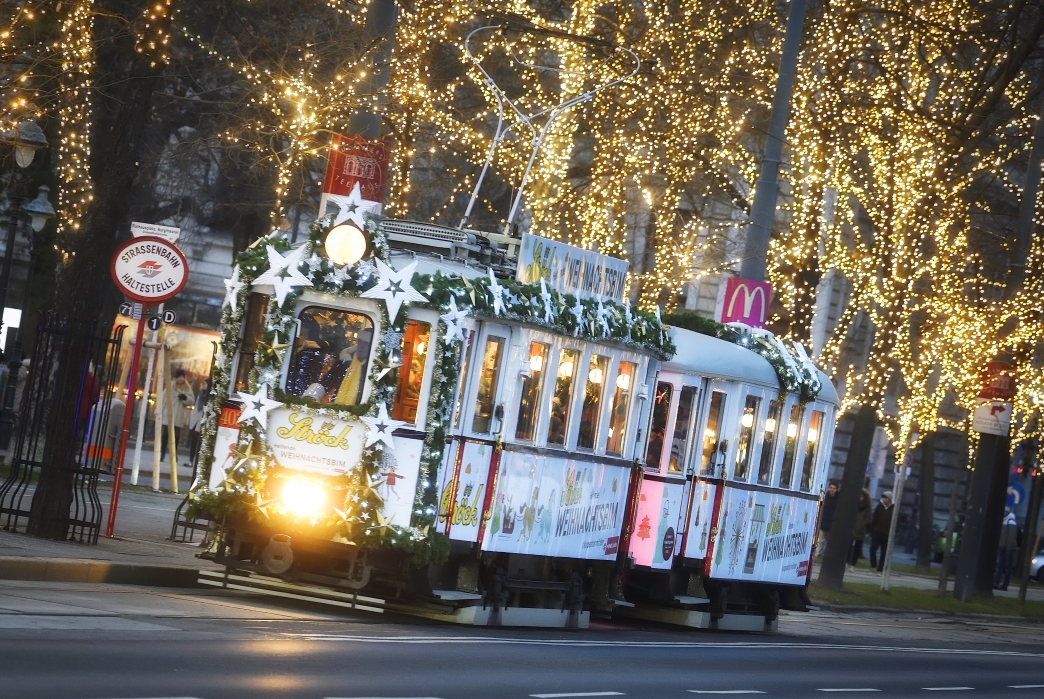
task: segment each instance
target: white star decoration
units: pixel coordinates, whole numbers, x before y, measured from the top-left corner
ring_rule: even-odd
[[[449,311],[441,316],[442,320],[447,324],[447,338],[457,338],[463,341],[466,337],[466,329],[461,322],[469,316],[468,310],[459,310],[455,302],[455,298],[450,295],[449,307]]]
[[[541,288],[540,297],[542,299],[544,307],[544,323],[553,324],[554,320],[554,311],[552,306],[553,300],[552,294],[548,291],[544,277],[540,277]]]
[[[224,284],[227,291],[222,304],[222,308],[229,307],[235,312],[238,306],[238,294],[245,285],[240,279],[241,270],[238,264],[233,267],[231,279],[224,279]]]
[[[597,321],[602,329],[602,337],[604,338],[609,336],[610,327],[609,318],[609,310],[605,308],[602,298],[600,296],[597,301]]]
[[[377,416],[363,416],[359,418],[368,428],[365,447],[369,447],[379,441],[384,443],[394,454],[395,446],[392,434],[398,427],[408,424],[407,422],[391,419],[388,414],[386,406],[382,401],[379,405],[379,411]]]
[[[378,214],[382,206],[377,202],[366,200],[361,197],[360,182],[356,182],[351,192],[348,196],[332,194],[328,195],[328,200],[337,206],[339,210],[333,224],[335,226],[345,222],[350,221],[362,230],[365,230],[365,219],[364,214],[369,213]]]
[[[625,322],[627,333],[628,338],[632,337],[631,336],[631,332],[633,320],[633,316],[630,305],[629,298],[625,299],[624,314]]]
[[[429,299],[410,285],[417,263],[413,262],[399,273],[379,259],[376,259],[379,280],[376,286],[360,294],[362,298],[383,299],[388,311],[390,321],[394,323],[404,302],[424,302]]]
[[[237,392],[238,399],[244,403],[244,408],[237,422],[241,423],[253,418],[263,429],[267,430],[267,418],[270,411],[283,405],[280,401],[270,400],[268,396],[268,385],[261,385],[256,394]]]
[[[488,271],[490,282],[489,290],[493,298],[494,314],[497,315],[507,312],[504,301],[506,290],[497,281],[491,267]]]
[[[267,246],[267,253],[269,261],[269,269],[254,280],[253,285],[272,284],[274,287],[278,303],[282,307],[288,294],[294,287],[305,286],[312,286],[312,282],[299,271],[299,266],[305,253],[309,246],[305,244],[289,252],[285,257],[275,250],[271,245]]]
[[[585,326],[584,312],[585,310],[579,298],[577,298],[574,306],[569,308],[568,309],[576,319],[576,327],[574,331],[574,337],[577,337],[583,330]]]

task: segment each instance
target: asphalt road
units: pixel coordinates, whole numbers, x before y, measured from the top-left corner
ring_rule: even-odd
[[[339,615],[308,605],[291,606],[228,591],[163,590],[122,586],[0,582],[0,697],[24,699],[123,699],[189,697],[204,699],[286,697],[517,699],[595,696],[667,699],[746,694],[774,697],[878,696],[887,697],[1044,697],[1044,624],[886,615],[854,617],[821,613],[785,617],[779,635],[712,633],[637,626],[597,625],[586,631],[562,632],[460,628],[380,615]]]

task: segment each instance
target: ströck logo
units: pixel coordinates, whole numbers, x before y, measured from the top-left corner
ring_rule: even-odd
[[[142,263],[138,268],[138,274],[147,278],[152,278],[161,272],[163,268],[161,264],[155,261],[150,260]]]

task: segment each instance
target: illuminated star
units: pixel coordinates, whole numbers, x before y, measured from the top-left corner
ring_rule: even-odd
[[[339,210],[333,222],[334,227],[349,220],[360,229],[365,230],[365,213],[379,214],[381,207],[380,203],[363,199],[359,182],[354,183],[352,191],[348,196],[332,194],[328,195],[328,200],[337,206]]]
[[[267,253],[269,261],[269,269],[254,280],[253,285],[273,284],[279,306],[283,305],[288,294],[294,287],[307,286],[312,286],[312,282],[299,271],[299,266],[305,253],[309,246],[305,244],[290,251],[286,256],[281,255],[272,245],[267,246]]]
[[[363,416],[359,419],[367,425],[368,431],[365,446],[368,447],[380,441],[389,447],[394,454],[395,446],[392,434],[398,427],[409,424],[404,421],[391,419],[388,414],[386,406],[383,402],[378,404],[378,416]]]
[[[238,294],[245,285],[245,282],[240,281],[240,277],[241,271],[238,263],[233,269],[231,278],[223,280],[226,289],[226,293],[221,308],[230,307],[234,313],[238,307]]]
[[[583,330],[586,324],[584,316],[585,310],[579,298],[577,298],[574,306],[569,308],[570,313],[576,318],[576,327],[574,331],[574,337],[578,337]]]
[[[280,401],[268,399],[268,385],[261,384],[256,394],[237,392],[238,399],[244,403],[244,409],[241,413],[237,422],[242,423],[251,419],[255,420],[263,429],[267,430],[267,418],[270,411],[283,405]]]
[[[449,307],[449,311],[441,316],[442,320],[446,323],[447,329],[446,334],[447,338],[456,338],[463,341],[466,336],[466,329],[463,324],[463,320],[469,317],[469,310],[459,310],[456,304],[454,297],[450,295]]]
[[[394,323],[404,302],[424,302],[429,299],[410,285],[417,262],[413,262],[401,271],[397,272],[378,258],[376,261],[379,281],[374,287],[359,295],[364,298],[380,299],[385,303],[391,323]]]

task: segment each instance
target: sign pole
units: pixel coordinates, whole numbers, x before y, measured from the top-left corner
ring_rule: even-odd
[[[141,308],[131,362],[128,384],[128,392],[121,431],[114,481],[105,536],[110,539],[113,535],[116,513],[120,491],[125,457],[136,394],[137,372],[144,339],[144,332],[146,324],[144,314],[145,308],[140,304],[136,304]]]

